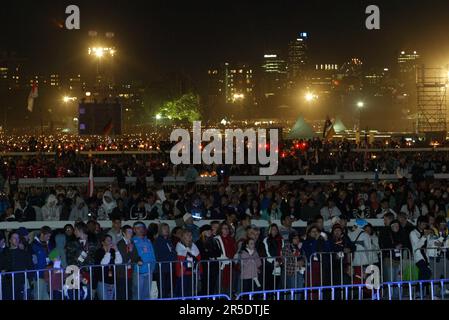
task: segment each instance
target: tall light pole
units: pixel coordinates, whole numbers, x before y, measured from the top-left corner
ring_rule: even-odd
[[[365,105],[363,101],[358,101],[357,103],[357,107],[359,111],[359,119],[358,130],[361,131],[361,117],[362,111]]]

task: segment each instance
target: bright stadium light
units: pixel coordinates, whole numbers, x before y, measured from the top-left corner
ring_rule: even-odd
[[[318,97],[318,96],[311,92],[307,92],[305,95],[305,99],[307,102],[311,102],[317,99]]]

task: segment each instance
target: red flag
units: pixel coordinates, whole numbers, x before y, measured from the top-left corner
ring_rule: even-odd
[[[94,181],[93,170],[93,166],[91,163],[90,170],[88,184],[88,193],[89,197],[92,197],[94,193]]]
[[[28,104],[27,109],[31,112],[33,112],[34,103],[34,99],[38,97],[38,88],[36,83],[34,82],[33,82],[31,90],[28,97]]]
[[[108,136],[109,136],[111,132],[114,127],[112,119],[108,122],[108,124],[104,127],[103,131],[103,135]]]

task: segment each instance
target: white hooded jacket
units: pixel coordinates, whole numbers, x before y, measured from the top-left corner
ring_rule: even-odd
[[[60,219],[61,207],[57,205],[57,199],[55,195],[51,194],[50,194],[47,199],[47,200],[45,204],[42,208],[42,217],[44,221],[59,221]]]

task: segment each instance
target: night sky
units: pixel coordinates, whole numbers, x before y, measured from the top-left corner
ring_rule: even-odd
[[[184,72],[195,78],[216,63],[226,61],[245,62],[256,65],[265,50],[274,49],[286,50],[287,42],[302,30],[310,33],[311,56],[313,61],[339,63],[353,56],[361,57],[368,65],[382,66],[392,65],[397,50],[406,49],[419,50],[429,64],[449,64],[449,0],[397,0],[375,1],[354,0],[328,1],[319,0],[235,1],[210,0],[160,1],[111,0],[69,1],[47,1],[3,0],[0,16],[1,32],[0,51],[15,51],[20,56],[29,59],[33,68],[40,72],[73,72],[84,71],[87,47],[93,42],[87,37],[88,30],[96,30],[100,32],[113,31],[116,35],[116,45],[119,52],[118,61],[124,76],[131,78],[156,78],[167,72]],[[65,19],[65,7],[70,4],[78,4],[81,11],[81,31],[72,31],[62,29]],[[378,4],[381,10],[381,31],[369,31],[365,29],[365,7],[370,4]]]

